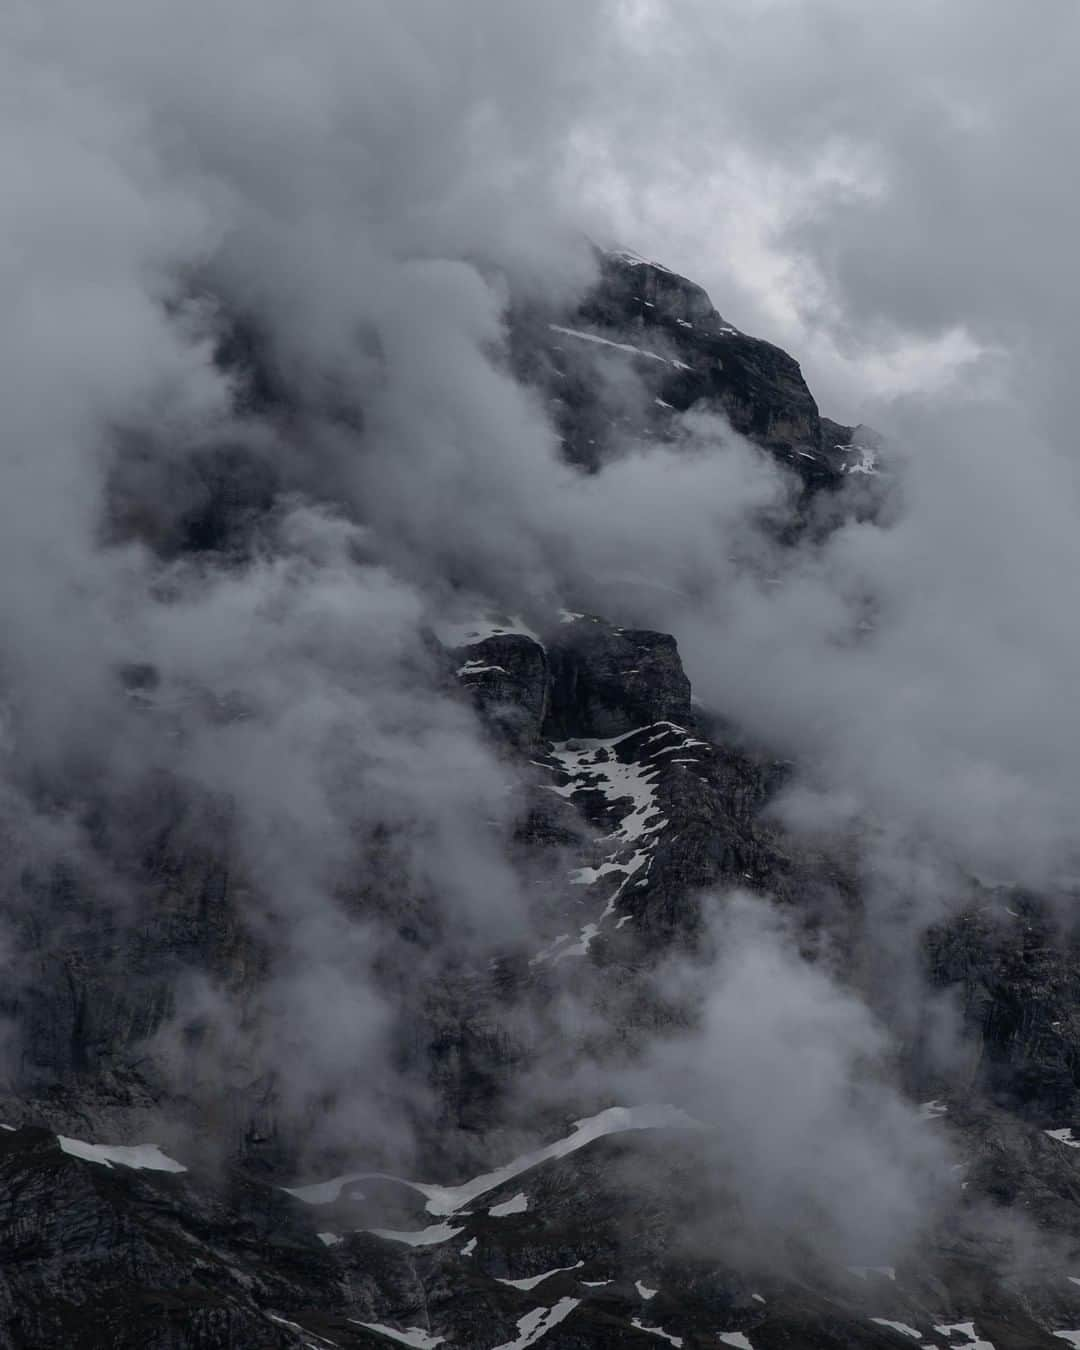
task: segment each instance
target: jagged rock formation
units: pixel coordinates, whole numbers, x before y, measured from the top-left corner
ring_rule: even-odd
[[[20,1030],[18,1072],[0,1107],[0,1346],[233,1350],[302,1346],[594,1350],[607,1346],[819,1350],[907,1345],[1012,1350],[1064,1344],[1056,1334],[1080,1326],[1080,1143],[1071,1134],[1080,1088],[1080,951],[1058,937],[1038,897],[993,896],[927,935],[926,973],[957,995],[974,1047],[967,1081],[932,1082],[911,1055],[911,1085],[927,1093],[925,1128],[951,1137],[965,1181],[921,1248],[896,1269],[829,1262],[810,1250],[766,1254],[745,1244],[741,1212],[696,1123],[663,1112],[638,1118],[601,1102],[576,1130],[556,1108],[532,1118],[525,1147],[512,1084],[564,1040],[568,1080],[576,1051],[628,1058],[637,1032],[694,1016],[658,994],[648,978],[665,954],[702,943],[704,893],[739,888],[772,895],[810,930],[829,919],[841,973],[858,980],[859,879],[842,839],[833,850],[788,836],[767,812],[789,769],[696,710],[673,637],[565,612],[518,619],[480,614],[435,637],[437,667],[516,773],[514,847],[525,875],[543,875],[534,946],[509,948],[484,970],[437,963],[439,929],[416,895],[379,894],[377,881],[361,877],[343,903],[391,909],[406,952],[427,958],[421,981],[388,961],[382,973],[402,1015],[400,1062],[431,1097],[419,1141],[428,1185],[385,1176],[367,1159],[314,1159],[276,1104],[276,1084],[236,1073],[225,1099],[197,1076],[206,1028],[171,1028],[194,1068],[184,1093],[154,1063],[180,976],[196,970],[253,999],[274,957],[269,939],[242,923],[239,899],[253,883],[235,852],[227,802],[194,802],[162,775],[155,792],[124,803],[123,850],[104,811],[85,826],[108,874],[54,876],[10,916],[28,955],[24,980],[0,994],[0,1013]],[[712,407],[798,477],[797,509],[875,474],[880,447],[872,432],[822,419],[794,359],[725,323],[701,288],[654,263],[623,252],[604,256],[600,285],[575,314],[515,313],[512,340],[518,369],[551,399],[569,459],[587,470],[605,460],[613,433],[667,438],[678,410]],[[163,555],[244,552],[275,497],[272,480],[248,451],[190,460],[171,489],[169,518],[140,519],[142,461],[135,447],[121,462],[117,537],[142,537]],[[1021,1212],[1053,1252],[1020,1272],[992,1216]],[[135,665],[118,673],[118,694],[160,717],[156,671]],[[129,924],[103,923],[92,887],[122,884],[141,896]],[[558,994],[569,987],[596,1018],[577,1033],[558,1021]],[[606,364],[630,362],[645,400],[636,406]],[[141,1144],[151,1128],[168,1156],[78,1144]],[[268,375],[251,378],[260,405],[277,397]],[[191,1139],[212,1120],[218,1131],[212,1153]],[[222,726],[246,713],[232,704],[215,710]]]
[[[721,410],[735,429],[788,464],[809,490],[836,489],[850,473],[873,468],[874,433],[822,419],[797,362],[779,347],[743,333],[722,318],[702,288],[656,263],[621,250],[600,255],[601,281],[575,315],[525,315],[518,319],[518,357],[528,374],[542,374],[570,458],[588,467],[603,461],[612,431],[658,437],[668,436],[672,415],[692,407]],[[603,364],[630,364],[651,398],[642,408],[628,404],[625,387],[611,388],[603,376]]]

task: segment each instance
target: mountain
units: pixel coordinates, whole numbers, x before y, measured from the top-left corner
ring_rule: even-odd
[[[5,908],[19,949],[18,979],[0,993],[0,1012],[16,1046],[0,1109],[0,1346],[173,1349],[453,1346],[482,1350],[681,1346],[808,1350],[915,1345],[996,1350],[1080,1343],[1080,962],[1075,938],[1061,934],[1050,895],[967,876],[919,938],[921,992],[883,1040],[851,1011],[864,1002],[889,1026],[902,973],[866,940],[871,910],[855,827],[800,832],[776,806],[799,766],[694,698],[675,636],[630,622],[650,564],[611,587],[611,613],[579,612],[535,600],[520,614],[448,582],[437,613],[415,614],[416,639],[385,683],[414,678],[506,777],[490,804],[494,863],[473,857],[488,837],[431,839],[411,812],[351,835],[355,851],[332,879],[341,925],[319,940],[342,951],[341,971],[393,1009],[387,1064],[376,1068],[341,1001],[341,1073],[328,1090],[316,1072],[336,1017],[306,1037],[305,1004],[285,1000],[289,955],[310,939],[299,912],[250,920],[249,898],[267,880],[239,846],[236,805],[164,763],[103,795],[93,773],[74,778],[50,818],[79,821],[79,845],[42,875],[11,879]],[[625,443],[678,448],[686,414],[717,415],[783,476],[787,495],[763,513],[778,549],[880,511],[890,482],[889,447],[875,432],[822,418],[794,358],[724,321],[700,286],[630,252],[600,253],[596,285],[572,308],[530,296],[511,302],[505,363],[548,413],[576,482],[596,481]],[[111,530],[196,573],[236,574],[263,558],[290,490],[255,437],[158,466],[134,443],[116,469]],[[192,705],[226,760],[260,715],[257,697],[175,684],[151,661],[119,665],[110,694],[139,735],[187,745]],[[282,388],[256,326],[234,321],[217,354],[235,377],[238,404],[288,437],[305,412]],[[464,801],[479,773],[473,752],[391,689],[380,705],[430,757],[453,749],[452,777]],[[529,920],[501,928],[497,902],[473,917],[484,945],[438,899],[459,866],[465,887],[522,888]],[[378,793],[394,801],[400,773],[425,790],[424,757],[379,760],[368,728],[344,749],[344,773],[378,772]],[[729,921],[758,933],[727,978],[760,1002],[712,1002]],[[686,1045],[705,1046],[698,1102],[673,1100]],[[945,1011],[956,1020],[963,1056],[943,1059],[935,1049]],[[762,1046],[780,1039],[787,1080],[760,1069]],[[291,842],[264,839],[266,857],[290,878]],[[331,977],[303,995],[337,1007]],[[840,1068],[829,1046],[847,1037],[851,1051]],[[432,850],[440,861],[434,876],[415,863]],[[396,1134],[410,1134],[405,1176]]]

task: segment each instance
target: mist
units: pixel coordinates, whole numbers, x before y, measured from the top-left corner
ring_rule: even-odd
[[[276,1075],[284,1112],[309,1131],[310,1148],[365,1148],[407,1166],[415,1121],[435,1108],[401,1067],[397,1023],[416,948],[437,941],[469,972],[538,938],[530,893],[509,846],[526,773],[491,742],[426,635],[430,623],[466,603],[550,616],[562,604],[675,633],[700,705],[796,763],[786,799],[776,808],[791,830],[861,830],[861,864],[871,898],[897,895],[912,915],[898,928],[884,899],[869,941],[915,954],[921,933],[955,901],[958,874],[1062,888],[1077,874],[1080,643],[1064,618],[1076,569],[1078,500],[1069,415],[1068,329],[1045,272],[1068,269],[1078,202],[1039,158],[1023,179],[1042,205],[1060,204],[1060,233],[1046,231],[1051,264],[1006,267],[1020,216],[998,220],[998,180],[1052,127],[1052,105],[999,77],[1020,21],[987,6],[1007,31],[969,66],[959,5],[945,21],[938,5],[889,19],[889,33],[870,36],[856,5],[17,4],[0,21],[4,409],[0,585],[4,837],[18,838],[18,869],[39,882],[63,865],[83,878],[97,914],[119,923],[148,923],[148,902],[122,865],[159,826],[148,784],[182,802],[181,849],[214,820],[244,918],[215,970],[177,970],[171,1008],[153,1045],[164,1072],[200,1102]],[[888,1083],[889,1032],[824,966],[808,966],[782,924],[737,900],[720,927],[699,1030],[656,1039],[628,1072],[589,1065],[590,1093],[642,1092],[644,1081],[695,1111],[717,1132],[718,1150],[743,1160],[742,1196],[756,1222],[801,1227],[825,1214],[828,1248],[888,1251],[918,1231],[928,1190],[945,1163],[917,1116]],[[511,301],[571,306],[596,278],[590,238],[623,239],[713,287],[713,299],[734,320],[802,354],[831,415],[887,433],[888,510],[779,545],[767,521],[794,498],[792,477],[712,413],[679,418],[672,444],[633,440],[588,477],[565,462],[548,409],[512,372],[507,329]],[[179,546],[198,515],[207,464],[245,466],[236,516],[203,552]],[[14,985],[35,892],[25,885],[0,953]],[[971,147],[979,191],[961,212],[953,185],[958,143]],[[946,22],[932,68],[908,86],[910,44],[924,52],[925,24]],[[255,1007],[232,981],[230,960],[242,954],[266,974]],[[770,185],[766,207],[743,228],[737,182]],[[763,46],[757,10],[780,11],[783,47]],[[837,128],[872,106],[861,139],[838,142]],[[929,152],[944,103],[951,160]],[[1040,33],[1076,22],[1053,5]]]

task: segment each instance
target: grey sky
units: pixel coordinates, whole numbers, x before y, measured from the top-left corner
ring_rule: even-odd
[[[1080,16],[1065,0],[1029,9],[996,0],[929,0],[868,6],[853,0],[722,0],[716,3],[641,1],[626,7],[638,16],[633,112],[622,112],[617,149],[601,147],[603,189],[641,250],[654,250],[710,288],[722,313],[795,351],[831,415],[855,419],[876,394],[936,383],[942,376],[918,352],[964,354],[963,333],[976,348],[1039,344],[1039,360],[1060,358],[1069,330],[1080,190],[1069,171]]]

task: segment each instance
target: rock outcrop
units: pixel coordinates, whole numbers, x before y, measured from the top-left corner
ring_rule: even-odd
[[[537,316],[534,312],[519,318],[517,347],[523,371],[544,385],[570,457],[588,467],[602,462],[614,435],[666,439],[673,415],[691,408],[719,410],[739,432],[777,457],[796,474],[808,490],[837,489],[852,467],[864,464],[859,451],[852,446],[853,430],[822,418],[797,362],[781,348],[741,332],[721,317],[702,288],[663,267],[622,250],[599,254],[600,282],[574,315]],[[616,377],[619,365],[629,365],[651,398],[636,406]]]
[[[544,733],[551,740],[564,740],[571,737],[608,738],[632,731],[654,722],[670,720],[685,723],[690,721],[690,684],[682,668],[674,639],[667,634],[618,628],[592,617],[569,616],[547,643],[551,682]]]

